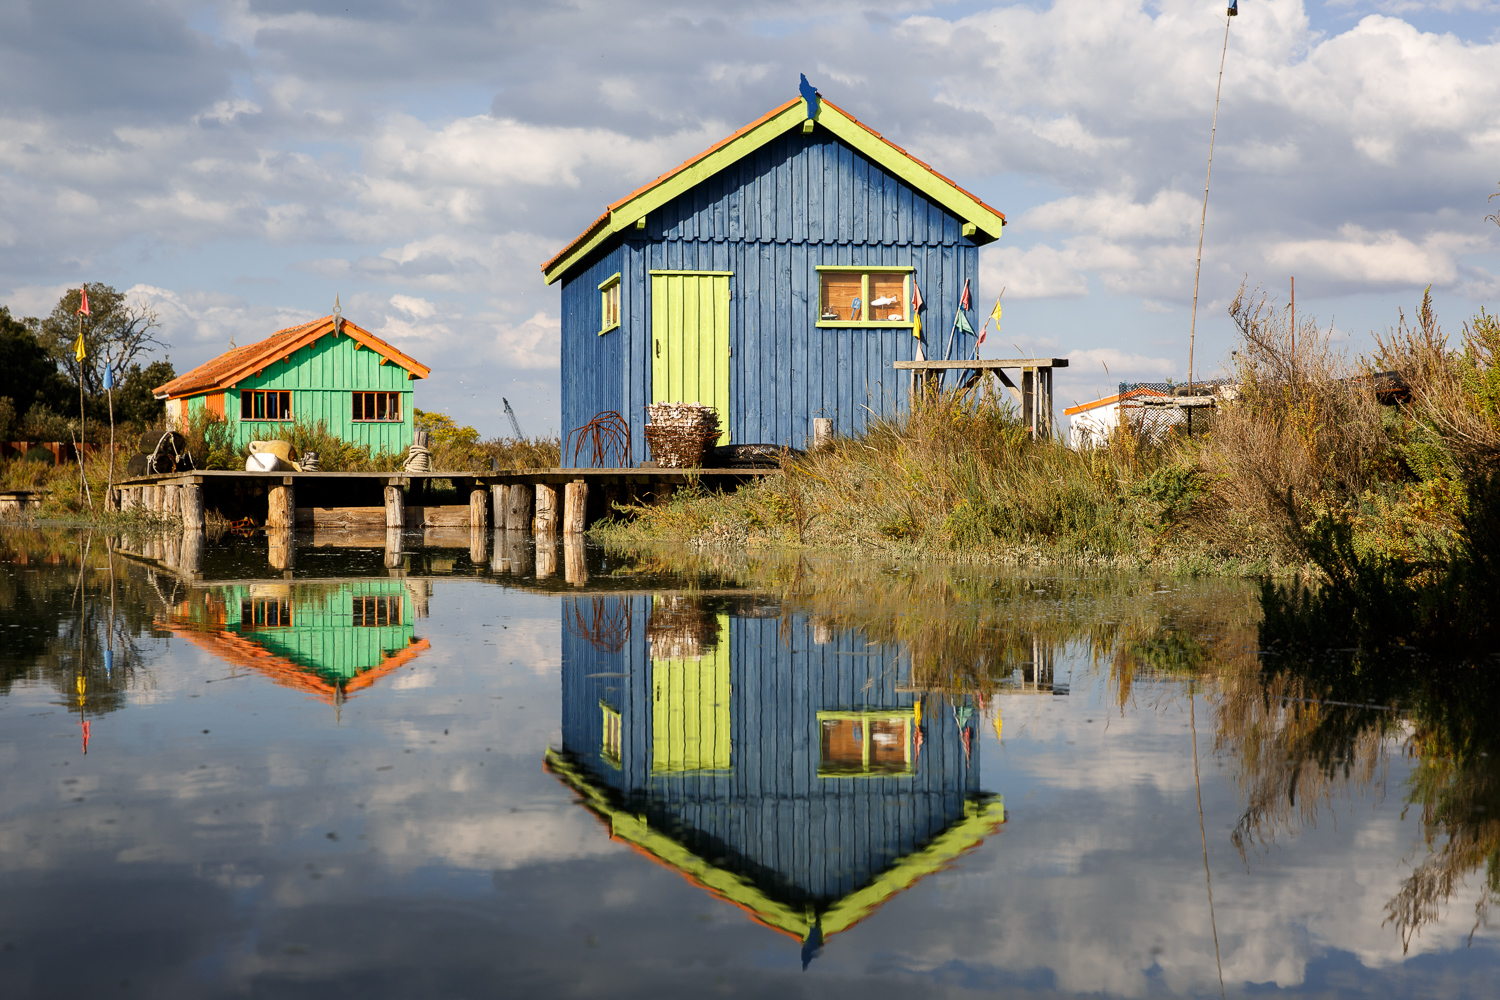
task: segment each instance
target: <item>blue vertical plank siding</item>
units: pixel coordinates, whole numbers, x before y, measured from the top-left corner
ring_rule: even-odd
[[[974,739],[972,759],[965,760],[957,722],[947,704],[936,704],[925,712],[926,739],[912,773],[897,776],[835,777],[820,775],[820,711],[913,710],[914,695],[896,690],[899,679],[908,675],[911,663],[899,646],[868,644],[862,632],[848,630],[819,636],[805,616],[759,618],[732,615],[722,640],[730,643],[732,755],[728,771],[652,773],[652,665],[647,635],[652,598],[603,596],[563,600],[562,673],[562,739],[564,752],[623,806],[701,857],[756,884],[767,895],[794,906],[826,906],[862,888],[965,816],[965,804],[979,793],[979,741]],[[601,702],[621,713],[621,758],[617,766],[604,758]],[[601,617],[630,622],[623,637],[601,640],[595,626]]]
[[[629,257],[623,246],[618,246],[579,271],[562,289],[560,360],[562,377],[561,434],[565,440],[571,431],[586,424],[602,412],[616,410],[628,419],[626,389],[630,368],[627,364],[627,331],[638,325],[636,301],[644,297],[634,273],[625,273]],[[601,335],[602,315],[600,284],[617,272],[621,274],[621,325]],[[573,465],[571,453],[563,458],[563,465]]]
[[[618,410],[630,425],[634,460],[646,458],[642,429],[650,397],[650,269],[731,271],[731,397],[726,421],[734,443],[808,444],[814,417],[833,417],[838,433],[859,433],[871,416],[898,413],[907,405],[910,376],[893,368],[894,361],[914,359],[916,342],[908,328],[818,328],[818,266],[869,265],[909,267],[925,301],[923,352],[928,359],[972,357],[975,348],[973,335],[949,336],[965,278],[977,285],[979,247],[962,235],[962,221],[820,128],[811,133],[788,132],[647,215],[645,227],[615,237],[563,278],[561,339],[562,429],[564,434],[606,410]],[[621,328],[599,338],[599,282],[618,271],[622,274]],[[976,298],[967,320],[977,331],[984,306]]]

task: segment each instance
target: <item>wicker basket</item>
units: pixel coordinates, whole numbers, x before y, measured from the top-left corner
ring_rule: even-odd
[[[685,468],[701,465],[705,452],[720,436],[719,419],[715,409],[698,403],[661,403],[646,407],[650,421],[643,430],[653,458],[661,468]]]
[[[698,602],[679,596],[657,599],[647,624],[648,652],[651,659],[698,660],[716,649],[721,639],[717,615],[706,609]]]

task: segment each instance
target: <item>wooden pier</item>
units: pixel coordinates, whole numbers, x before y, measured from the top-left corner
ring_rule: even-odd
[[[966,371],[970,373],[961,386],[965,389],[977,388],[992,374],[1013,396],[1020,410],[1022,421],[1033,438],[1050,436],[1052,420],[1054,368],[1068,368],[1068,358],[1045,358],[896,361],[893,368],[913,371],[913,392],[917,391],[927,379],[940,378],[946,371]],[[1018,369],[1020,373],[1020,386],[1005,374],[1005,369]]]
[[[161,517],[180,519],[187,531],[204,530],[207,510],[217,511],[230,520],[246,518],[267,529],[330,528],[416,530],[431,528],[498,528],[539,534],[578,534],[611,511],[614,503],[662,502],[685,483],[696,482],[709,489],[728,488],[765,475],[780,474],[777,468],[681,469],[643,468],[552,468],[485,473],[443,472],[253,472],[206,470],[138,477],[119,483],[108,500],[114,510],[143,509]],[[451,484],[451,490],[434,490],[439,481]]]

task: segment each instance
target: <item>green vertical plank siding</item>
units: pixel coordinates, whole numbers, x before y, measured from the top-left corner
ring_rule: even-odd
[[[387,657],[407,648],[414,638],[414,611],[409,593],[401,581],[375,579],[337,585],[304,585],[292,587],[285,598],[291,606],[292,627],[257,627],[241,621],[242,602],[249,600],[277,600],[278,596],[250,586],[233,586],[225,589],[226,629],[239,632],[273,654],[293,662],[333,684],[349,680],[384,663]],[[400,598],[400,623],[380,626],[354,626],[353,601],[361,597]]]
[[[235,446],[244,447],[249,441],[278,439],[290,433],[293,422],[273,421],[245,421],[240,418],[241,392],[252,390],[290,390],[294,423],[315,426],[321,422],[329,432],[355,445],[368,446],[372,453],[405,451],[413,443],[415,387],[406,370],[394,363],[381,364],[382,356],[357,344],[351,337],[328,335],[292,353],[289,359],[278,359],[225,392],[225,416],[232,428]],[[356,391],[400,392],[401,396],[401,421],[364,422],[352,420],[352,393]],[[189,413],[201,412],[205,404],[203,395],[189,399]]]

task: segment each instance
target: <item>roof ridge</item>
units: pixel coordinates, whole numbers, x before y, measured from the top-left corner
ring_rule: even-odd
[[[785,113],[804,100],[799,96],[780,105],[606,206],[604,212],[542,265],[541,269],[549,284],[557,279],[548,272],[600,236],[601,230],[608,229],[615,211],[688,170],[721,149]],[[820,97],[819,103],[832,109],[836,115],[862,130],[896,153],[996,218],[1004,225],[1004,214],[949,177],[937,171],[927,162],[915,156],[851,114],[834,102]],[[573,263],[566,263],[562,270],[571,269]],[[876,165],[888,171],[887,167],[876,160]],[[835,132],[835,138],[847,142]],[[916,187],[910,180],[906,179],[907,184]],[[819,121],[816,117],[806,121]]]

